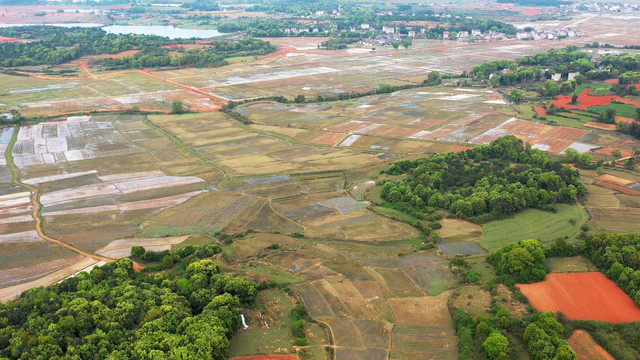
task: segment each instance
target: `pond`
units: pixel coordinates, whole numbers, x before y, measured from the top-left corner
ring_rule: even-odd
[[[140,26],[118,25],[112,25],[101,28],[108,33],[119,34],[157,35],[167,37],[172,39],[205,38],[209,38],[224,35],[216,30],[207,30],[185,29],[176,28],[172,26]]]
[[[142,25],[138,26],[122,25],[114,25],[104,26],[103,24],[89,23],[58,23],[56,24],[0,24],[0,28],[5,27],[34,26],[40,25],[45,26],[70,27],[100,27],[108,33],[113,34],[127,34],[150,35],[155,35],[167,37],[171,39],[179,39],[200,38],[205,39],[225,35],[215,30],[182,29],[171,26],[152,26]]]

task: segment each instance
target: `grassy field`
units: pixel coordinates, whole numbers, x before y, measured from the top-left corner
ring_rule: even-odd
[[[264,290],[259,293],[253,306],[244,313],[248,328],[240,330],[231,340],[228,358],[244,356],[270,354],[296,354],[293,344],[291,329],[292,320],[291,309],[296,305],[296,299],[279,290]],[[328,343],[327,334],[317,323],[307,322],[307,329],[312,336],[307,336],[311,343],[305,351],[304,358],[312,360],[319,359],[324,359],[324,345]]]
[[[637,115],[636,108],[632,106],[623,104],[616,104],[612,103],[607,105],[590,107],[589,109],[599,113],[605,113],[609,109],[614,109],[616,112],[616,116],[620,116],[635,119]]]
[[[559,204],[555,213],[542,211],[537,209],[529,209],[510,218],[491,222],[484,225],[484,236],[477,241],[482,247],[489,251],[493,251],[509,243],[515,242],[526,239],[539,239],[545,243],[549,243],[560,237],[568,237],[571,242],[578,235],[580,226],[586,222],[588,218],[585,209],[580,205],[573,205]],[[574,225],[569,221],[573,219]]]

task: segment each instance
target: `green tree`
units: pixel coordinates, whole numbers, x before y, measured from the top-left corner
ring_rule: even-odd
[[[172,108],[171,113],[174,114],[181,114],[185,113],[185,110],[182,102],[178,100],[177,100],[172,103]]]
[[[578,96],[577,94],[573,94],[572,97],[571,104],[576,104],[577,102]]]
[[[514,103],[518,104],[522,101],[523,97],[523,93],[521,90],[517,89],[513,89],[511,92],[511,96],[514,102]]]
[[[620,158],[622,156],[621,154],[621,150],[618,148],[616,148],[611,151],[611,155],[616,158]]]
[[[298,94],[294,100],[294,102],[298,103],[302,103],[306,102],[306,98],[305,95],[301,94]]]
[[[398,41],[394,41],[392,44],[392,46],[394,49],[398,49],[400,44]]]
[[[412,41],[411,38],[405,38],[402,42],[403,47],[406,49],[407,49],[412,45]]]
[[[483,347],[489,359],[508,359],[510,352],[509,342],[507,338],[499,332],[496,331],[490,334],[488,338],[482,343],[482,347]]]
[[[558,95],[559,91],[559,86],[556,82],[550,81],[548,81],[544,83],[545,93],[545,95],[550,97]]]
[[[377,93],[380,94],[390,93],[394,91],[394,87],[388,84],[384,83],[380,83],[378,87]]]

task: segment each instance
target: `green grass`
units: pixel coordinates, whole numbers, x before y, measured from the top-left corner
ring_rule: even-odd
[[[596,93],[604,91],[608,91],[608,89],[610,89],[612,85],[610,84],[585,84],[577,87],[575,93],[579,95],[583,93],[583,91],[587,89],[591,89],[595,91],[593,92]]]
[[[538,239],[546,243],[553,242],[556,238],[567,236],[570,241],[575,239],[580,230],[579,227],[588,220],[588,215],[581,205],[575,205],[559,204],[555,213],[534,209],[530,209],[518,214],[511,218],[494,221],[484,225],[485,234],[481,239],[477,241],[482,247],[489,251],[493,251],[507,244],[526,239]],[[576,222],[573,226],[570,222],[571,218]]]
[[[248,273],[256,276],[263,277],[270,281],[274,281],[283,284],[294,284],[301,283],[305,281],[303,278],[274,266],[268,265],[258,262],[249,262],[231,266],[220,263],[218,264],[223,272],[236,272],[241,274]]]
[[[620,116],[630,118],[635,118],[637,115],[636,108],[632,106],[628,105],[620,104],[614,104],[612,103],[607,105],[590,107],[589,110],[595,111],[599,113],[605,113],[607,109],[616,109],[616,116]]]
[[[172,250],[173,249],[183,248],[191,245],[205,245],[216,242],[218,241],[213,237],[209,235],[190,235],[186,240],[181,243],[172,246]]]
[[[292,345],[291,324],[292,320],[291,311],[293,307],[293,303],[292,299],[280,290],[266,290],[259,293],[254,306],[244,313],[249,328],[239,331],[231,340],[229,351],[229,358],[261,354],[275,353],[277,349],[287,350],[285,353],[295,353]],[[258,314],[262,314],[269,322],[269,329],[266,328]],[[269,317],[273,318],[273,322],[269,321]]]
[[[255,57],[253,56],[240,56],[238,57],[233,57],[225,59],[227,61],[231,63],[232,62],[239,62],[251,60],[255,59]]]

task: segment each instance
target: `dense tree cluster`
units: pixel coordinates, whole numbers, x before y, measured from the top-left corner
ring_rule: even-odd
[[[440,38],[445,31],[453,32],[477,30],[486,31],[491,30],[508,34],[516,34],[514,26],[496,20],[484,19],[463,19],[452,17],[443,17],[430,14],[418,14],[404,15],[400,14],[388,15],[377,15],[371,12],[319,21],[311,24],[299,23],[298,19],[275,19],[263,18],[241,19],[234,21],[222,21],[217,24],[218,30],[225,33],[236,32],[244,32],[250,35],[258,37],[314,36],[326,36],[326,32],[335,36],[358,38],[367,38],[371,37],[384,26],[396,26],[400,34],[408,34],[407,24],[411,23],[410,27],[414,32],[424,29],[426,38]],[[429,28],[413,23],[419,21],[425,21],[443,23],[442,27]],[[371,31],[351,31],[352,28],[359,28],[362,23],[369,24]],[[285,28],[299,28],[300,32],[287,32]],[[312,30],[318,28],[318,33]],[[300,29],[307,29],[310,31],[304,31]]]
[[[619,287],[625,291],[636,303],[640,304],[640,233],[628,233],[624,234],[606,233],[600,233],[587,238],[582,249],[583,253],[611,279],[617,283]]]
[[[523,337],[525,346],[532,359],[539,360],[545,359],[564,360],[575,360],[577,357],[574,351],[564,338],[564,326],[558,322],[553,312],[543,312],[537,314],[537,319],[526,327]]]
[[[252,302],[256,294],[256,285],[248,279],[221,274],[213,261],[209,259],[202,260],[192,255],[187,257],[169,272],[147,273],[134,272],[132,261],[126,257],[44,288],[36,288],[26,291],[19,300],[0,306],[0,358],[17,359],[226,359],[230,336],[240,327],[240,315],[244,305]]]
[[[382,198],[401,210],[420,215],[442,208],[447,209],[456,216],[463,218],[482,217],[478,220],[488,220],[517,212],[526,208],[536,208],[549,209],[553,203],[570,203],[586,194],[586,188],[580,180],[577,170],[553,160],[542,152],[529,146],[523,146],[522,141],[512,136],[507,136],[496,140],[489,145],[480,146],[458,153],[440,153],[429,159],[405,160],[391,165],[387,172],[392,175],[407,174],[407,176],[395,182],[388,181],[383,185]]]
[[[107,34],[104,30],[97,28],[65,28],[46,26],[0,28],[0,36],[19,37],[35,40],[27,43],[13,42],[0,42],[0,66],[13,67],[37,65],[56,65],[74,60],[86,55],[114,54],[134,49],[141,50],[130,57],[94,59],[93,63],[100,63],[113,68],[135,68],[169,66],[183,66],[212,67],[226,65],[225,58],[238,56],[263,55],[275,51],[276,47],[259,39],[247,38],[237,41],[216,41],[209,47],[198,50],[193,49],[187,50],[181,47],[163,48],[164,45],[180,44],[194,42],[190,40],[174,40],[164,37],[149,35],[125,35]],[[180,54],[169,55],[170,50]]]
[[[505,276],[510,282],[522,283],[527,283],[545,280],[548,269],[545,264],[545,252],[543,244],[538,240],[523,240],[516,243],[508,244],[492,253],[486,260],[496,268],[496,274]]]
[[[595,68],[595,64],[589,59],[589,55],[585,53],[577,51],[577,47],[570,45],[563,49],[557,50],[553,49],[545,53],[540,53],[536,55],[520,58],[516,61],[502,60],[492,61],[478,65],[472,66],[471,73],[476,79],[489,79],[492,74],[496,74],[491,79],[491,85],[510,85],[522,83],[528,83],[533,81],[542,80],[553,74],[559,73],[564,77],[570,72],[579,72],[583,73],[591,70]],[[557,95],[557,92],[546,95]],[[580,81],[585,77],[581,76]]]
[[[510,345],[508,340],[503,333],[509,327],[511,319],[511,312],[506,308],[500,307],[492,317],[478,317],[474,319],[467,311],[461,311],[455,314],[453,318],[459,338],[458,343],[460,352],[459,359],[464,360],[475,358],[480,358],[477,356],[481,351],[486,359],[510,359]]]

